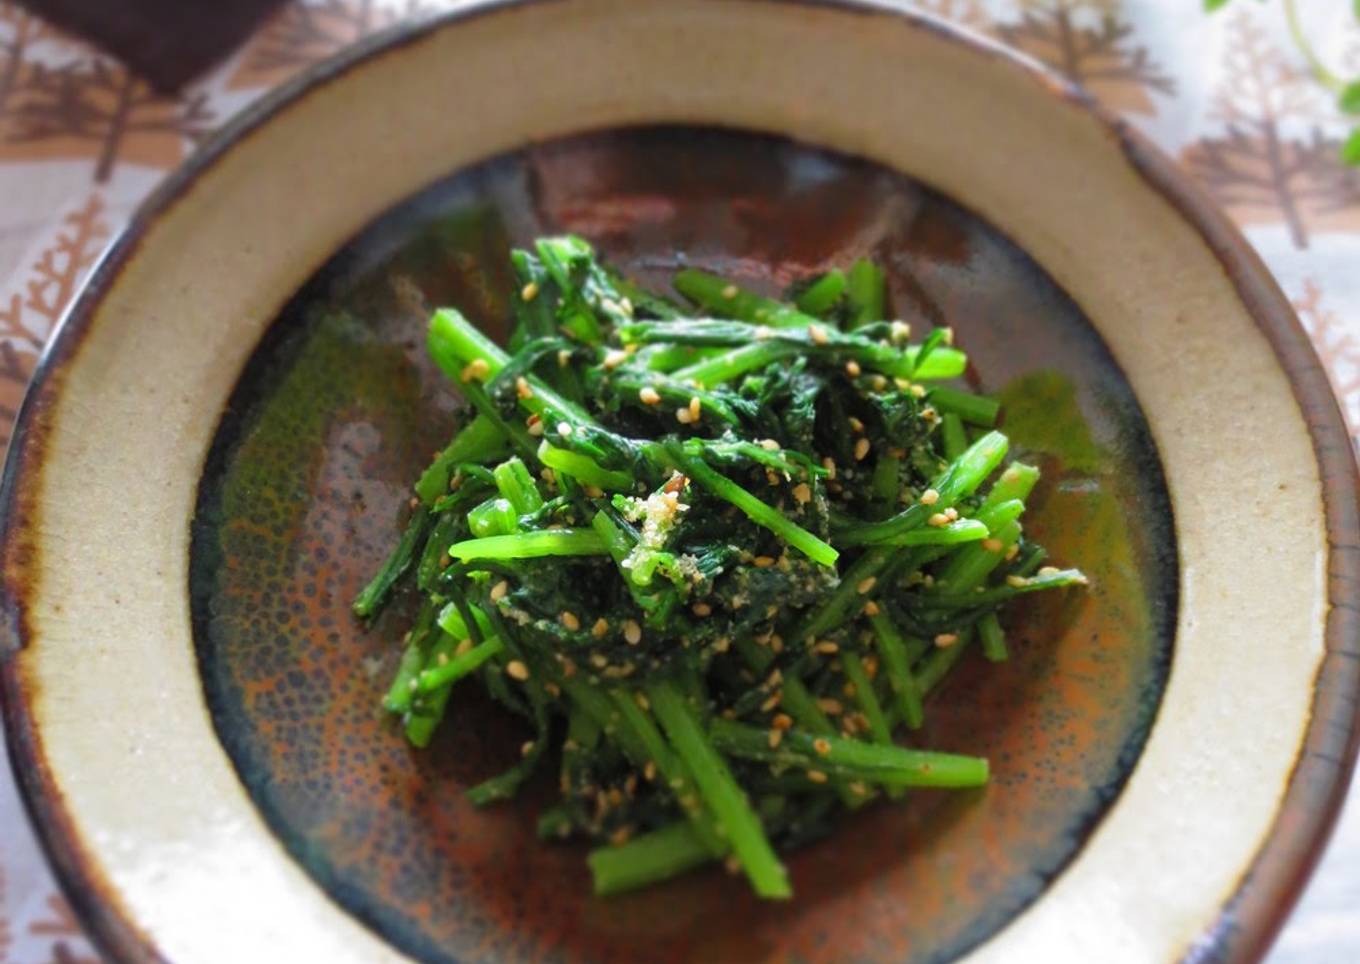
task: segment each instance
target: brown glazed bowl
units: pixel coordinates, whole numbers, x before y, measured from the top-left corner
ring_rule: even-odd
[[[26,404],[5,473],[0,677],[11,755],[36,823],[74,903],[108,954],[122,960],[943,961],[1250,960],[1263,954],[1321,848],[1352,767],[1360,686],[1356,472],[1347,435],[1323,374],[1285,300],[1244,242],[1159,153],[1051,75],[931,20],[861,0],[576,0],[512,3],[487,0],[380,36],[273,95],[225,130],[153,199],[102,262],[59,332]],[[895,313],[919,324],[950,322],[973,360],[967,379],[1001,398],[1014,449],[1045,472],[1026,522],[1058,558],[1091,574],[1092,591],[1021,605],[1009,626],[1015,657],[1002,666],[969,660],[930,703],[925,745],[989,756],[995,779],[983,792],[914,795],[901,806],[877,806],[789,859],[797,899],[778,907],[753,900],[742,881],[708,870],[624,899],[593,899],[579,847],[538,844],[532,827],[542,794],[479,811],[460,792],[513,757],[522,731],[468,694],[429,751],[411,750],[377,709],[406,615],[398,605],[369,630],[352,622],[347,604],[399,530],[412,476],[463,417],[456,397],[424,360],[421,328],[430,305],[455,303],[494,333],[505,314],[507,248],[558,230],[581,233],[624,269],[660,286],[680,262],[707,266],[765,290],[869,252],[888,267]]]

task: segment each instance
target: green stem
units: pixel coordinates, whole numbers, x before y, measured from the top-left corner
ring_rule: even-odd
[[[871,322],[884,320],[886,311],[886,279],[882,270],[870,260],[861,258],[854,262],[849,271],[846,295],[851,310],[850,327],[855,328]]]
[[[582,483],[613,491],[632,491],[634,484],[633,477],[628,473],[603,468],[588,456],[566,449],[557,447],[544,440],[537,450],[538,457],[545,465]]]
[[[448,551],[451,556],[463,562],[478,560],[511,560],[552,556],[585,556],[608,555],[608,548],[594,529],[571,529],[563,528],[517,533],[462,541],[452,545]]]
[[[676,823],[636,838],[620,846],[602,847],[592,850],[587,857],[593,880],[593,889],[596,896],[610,896],[648,886],[677,876],[715,859],[692,823]]]

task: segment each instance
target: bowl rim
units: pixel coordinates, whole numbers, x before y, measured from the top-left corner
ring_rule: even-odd
[[[1217,258],[1239,299],[1269,343],[1300,407],[1318,465],[1328,541],[1327,611],[1323,654],[1313,681],[1310,717],[1268,836],[1211,927],[1187,948],[1186,960],[1252,960],[1262,958],[1290,913],[1326,845],[1347,792],[1360,743],[1360,482],[1353,442],[1329,380],[1287,297],[1245,236],[1176,162],[1128,123],[1061,75],[1029,56],[934,15],[876,0],[755,0],[776,5],[819,8],[849,15],[890,17],[1003,64],[1020,78],[1039,84],[1051,96],[1082,109],[1110,134],[1135,172],[1194,229]],[[50,335],[18,413],[0,480],[0,542],[8,544],[27,514],[24,481],[42,460],[49,404],[103,300],[153,224],[175,206],[201,176],[229,152],[296,102],[350,71],[465,21],[552,0],[470,0],[454,9],[423,14],[378,31],[289,78],[231,117],[141,203],[102,254]],[[37,723],[25,698],[15,655],[29,640],[22,572],[5,571],[0,579],[0,707],[12,769],[32,825],[61,888],[100,949],[118,960],[163,960],[155,944],[103,891],[104,886],[85,862],[44,757]]]

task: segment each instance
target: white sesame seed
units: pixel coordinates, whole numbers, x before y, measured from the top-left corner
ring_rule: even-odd
[[[1006,561],[1011,561],[1019,554],[1019,547],[1018,543],[1013,543],[1007,551],[1004,557]]]
[[[630,645],[636,645],[641,641],[642,633],[640,625],[634,620],[630,619],[624,623],[624,637],[626,642]]]
[[[676,420],[682,424],[692,424],[695,420],[691,412],[688,408],[681,408],[676,410],[675,414]]]
[[[942,648],[946,648],[955,644],[958,640],[958,635],[953,633],[943,633],[935,636],[934,641],[935,645]]]
[[[943,338],[943,344],[951,347],[954,343],[954,331],[952,327],[946,326],[943,330],[944,333]]]
[[[516,660],[512,660],[506,666],[506,672],[513,678],[520,681],[524,681],[528,679],[530,674],[527,667],[522,661]]]
[[[982,548],[989,552],[998,553],[1002,551],[1004,544],[999,539],[993,538],[987,538],[982,541]]]
[[[831,750],[831,745],[829,741],[823,737],[815,738],[813,743],[814,749],[819,755],[825,756],[830,754]]]
[[[644,404],[651,405],[660,404],[661,398],[658,392],[650,386],[645,386],[639,392],[639,398]]]
[[[473,641],[469,638],[465,638],[459,642],[454,652],[455,656],[461,656],[471,651],[474,647]]]
[[[869,439],[862,437],[857,440],[854,449],[854,456],[857,461],[862,461],[869,453],[871,446]]]
[[[467,382],[475,380],[479,381],[483,380],[488,376],[490,371],[488,363],[484,359],[478,358],[466,365],[461,371],[460,376],[462,381]]]
[[[1037,571],[1037,575],[1041,577],[1050,577],[1058,575],[1060,571],[1058,568],[1051,566],[1043,566]]]
[[[522,375],[516,379],[516,389],[517,397],[522,400],[530,399],[534,397],[534,393],[527,380]]]
[[[563,611],[559,616],[559,620],[566,629],[570,631],[576,631],[580,629],[580,622],[578,617],[570,611]]]
[[[533,300],[539,292],[539,287],[536,282],[530,281],[523,286],[520,293],[522,300],[526,302]]]
[[[865,603],[863,610],[864,614],[872,617],[880,614],[880,608],[874,600],[870,600]]]
[[[920,495],[919,502],[922,504],[928,506],[936,504],[939,500],[940,496],[936,489],[928,488]]]
[[[912,395],[917,398],[924,398],[926,394],[926,389],[922,386],[918,384],[912,384],[909,389]]]
[[[902,343],[909,340],[911,332],[911,326],[900,320],[894,320],[890,326],[890,336],[892,341],[896,343]]]
[[[816,652],[829,655],[839,652],[839,646],[835,641],[826,640],[816,644],[815,648]]]
[[[535,744],[533,740],[523,742],[521,749],[521,756],[528,756],[533,751]]]
[[[820,784],[827,782],[828,778],[827,774],[821,771],[811,769],[807,771],[807,776],[810,781]]]
[[[707,602],[697,602],[691,607],[694,615],[701,617],[706,617],[712,614],[712,608]]]
[[[846,373],[851,377],[860,377],[862,370],[858,362],[853,359],[846,361],[845,368]]]
[[[927,524],[934,527],[942,527],[948,525],[950,521],[949,517],[943,513],[935,513],[928,518]]]
[[[957,521],[959,514],[956,508],[952,507],[944,509],[944,513],[950,521]]]
[[[771,567],[775,564],[776,560],[772,557],[765,555],[754,557],[753,564],[759,568],[767,568]]]
[[[840,715],[843,711],[843,705],[840,701],[833,698],[822,697],[816,700],[818,708],[823,712],[830,715]]]
[[[697,422],[700,418],[701,412],[701,404],[698,397],[691,397],[688,407],[692,420]]]
[[[611,370],[626,361],[629,356],[625,351],[613,349],[606,352],[603,361],[603,366],[607,369]]]
[[[538,437],[544,435],[544,426],[540,416],[533,414],[526,419],[526,426],[530,436]]]
[[[762,449],[769,451],[779,451],[781,447],[779,443],[774,439],[766,438],[759,443]]]
[[[866,594],[872,590],[876,584],[876,577],[869,576],[859,582],[856,587],[859,594]]]
[[[508,581],[502,580],[494,586],[490,592],[490,599],[494,602],[498,602],[505,597],[508,591]]]
[[[571,424],[567,422],[559,422],[556,427],[556,431],[558,435],[564,438],[571,436],[573,431]]]
[[[1007,585],[1014,588],[1023,588],[1029,584],[1029,580],[1023,577],[1016,575],[1008,575],[1006,578]]]
[[[810,339],[815,345],[826,345],[829,340],[826,330],[820,325],[814,323],[807,326],[807,332]]]
[[[831,457],[828,456],[823,458],[822,463],[823,468],[827,471],[827,478],[833,481],[836,477],[836,465],[834,461]]]

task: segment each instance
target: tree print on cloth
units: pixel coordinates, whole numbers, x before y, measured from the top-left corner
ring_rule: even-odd
[[[991,21],[979,0],[911,0],[910,5],[913,8],[975,31],[981,33],[990,32]]]
[[[1360,229],[1360,171],[1345,167],[1338,158],[1339,140],[1324,133],[1318,125],[1324,110],[1316,82],[1288,59],[1282,48],[1244,11],[1229,21],[1226,54],[1211,116],[1224,124],[1223,134],[1203,137],[1184,151],[1181,161],[1240,225],[1284,223],[1295,248],[1307,248],[1314,231]]]
[[[1052,67],[1107,106],[1120,112],[1151,116],[1157,112],[1150,91],[1168,95],[1176,93],[1175,81],[1157,65],[1146,47],[1133,43],[1133,24],[1120,19],[1117,4],[1111,0],[1022,0],[1020,22],[997,24],[996,33],[1001,40]]]
[[[103,199],[97,194],[66,216],[51,245],[44,249],[27,274],[7,300],[0,299],[0,450],[7,446],[17,410],[39,354],[51,330],[64,311],[110,235]]]
[[[1321,288],[1316,279],[1304,280],[1302,292],[1293,303],[1336,392],[1353,437],[1360,437],[1360,340],[1357,336],[1358,325],[1347,325],[1327,303]]]
[[[80,924],[66,900],[58,894],[54,893],[47,896],[46,905],[49,916],[32,921],[28,929],[29,936],[43,942],[50,942],[49,952],[51,964],[101,964],[100,959],[89,947]]]
[[[66,63],[53,67],[41,62],[21,62],[8,98],[0,147],[0,161],[66,158],[93,158],[95,182],[107,183],[119,161],[169,170],[185,157],[193,142],[210,131],[214,117],[204,92],[171,97],[157,93],[143,80],[116,60],[85,50]]]
[[[233,90],[274,85],[286,79],[299,70],[340,50],[373,32],[417,11],[418,4],[411,0],[403,5],[366,0],[311,0],[287,4],[271,17],[244,50],[238,70],[229,78],[228,88]]]
[[[41,20],[11,2],[0,0],[0,122],[4,118],[10,94],[17,86],[21,69],[27,56],[36,44],[49,35],[49,31]]]
[[[6,867],[0,862],[0,962],[5,962],[9,960],[9,952],[14,943],[13,932],[6,906],[7,892]]]

